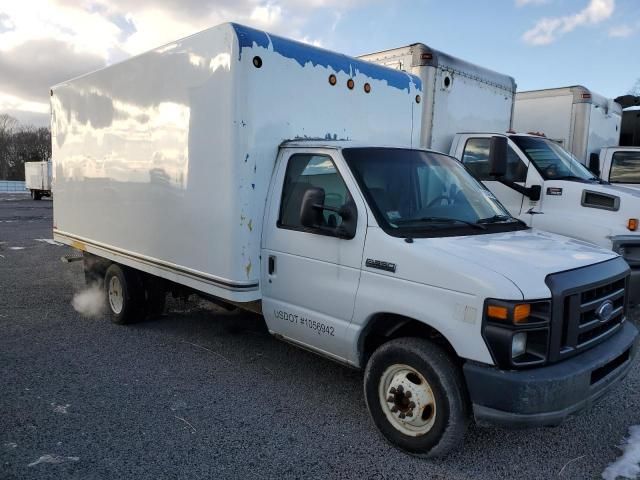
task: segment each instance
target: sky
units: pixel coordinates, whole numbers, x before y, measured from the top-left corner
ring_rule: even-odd
[[[363,54],[420,42],[452,55],[514,77],[520,91],[580,84],[611,98],[628,93],[640,78],[640,0],[153,0],[0,0],[0,113],[9,113],[23,123],[47,125],[49,117],[49,87],[64,80],[108,65],[226,21],[233,21],[351,55]]]

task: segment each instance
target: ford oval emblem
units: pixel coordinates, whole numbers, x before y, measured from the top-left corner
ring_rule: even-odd
[[[613,303],[608,299],[597,308],[595,312],[597,317],[599,318],[601,322],[605,322],[609,321],[613,313],[614,309]]]

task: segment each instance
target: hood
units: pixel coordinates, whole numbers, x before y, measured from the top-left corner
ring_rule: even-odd
[[[545,298],[551,295],[545,283],[546,276],[552,273],[575,269],[609,260],[619,256],[612,252],[585,242],[554,234],[535,230],[457,237],[414,239],[418,246],[429,250],[439,249],[443,256],[455,256],[469,263],[475,264],[500,274],[515,284],[521,291],[525,299]]]

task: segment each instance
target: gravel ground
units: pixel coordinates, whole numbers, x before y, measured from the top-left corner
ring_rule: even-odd
[[[172,302],[162,319],[126,327],[113,325],[102,318],[83,319],[70,305],[74,294],[85,288],[79,263],[64,264],[58,259],[72,250],[38,240],[52,238],[52,203],[48,198],[36,203],[24,195],[0,194],[0,479],[69,478],[83,479],[150,478],[321,478],[368,479],[401,478],[462,479],[470,478],[569,479],[599,478],[603,469],[619,455],[618,446],[632,425],[640,424],[640,373],[635,366],[625,381],[590,411],[573,418],[558,428],[512,431],[471,427],[462,450],[444,459],[432,461],[409,457],[381,440],[366,411],[361,386],[362,374],[270,338],[261,319],[247,314],[225,312],[204,301]]]

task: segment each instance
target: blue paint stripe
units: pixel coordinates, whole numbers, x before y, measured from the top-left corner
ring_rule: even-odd
[[[410,92],[412,86],[418,90],[422,90],[421,80],[416,76],[401,71],[388,68],[372,63],[360,60],[341,54],[309,45],[304,43],[269,34],[262,31],[241,25],[232,23],[238,38],[240,48],[239,59],[241,58],[243,48],[250,48],[256,45],[268,49],[270,44],[274,51],[287,58],[294,59],[303,67],[310,62],[314,67],[318,65],[333,69],[336,73],[343,72],[352,77],[361,74],[377,80],[386,81],[389,86]]]

